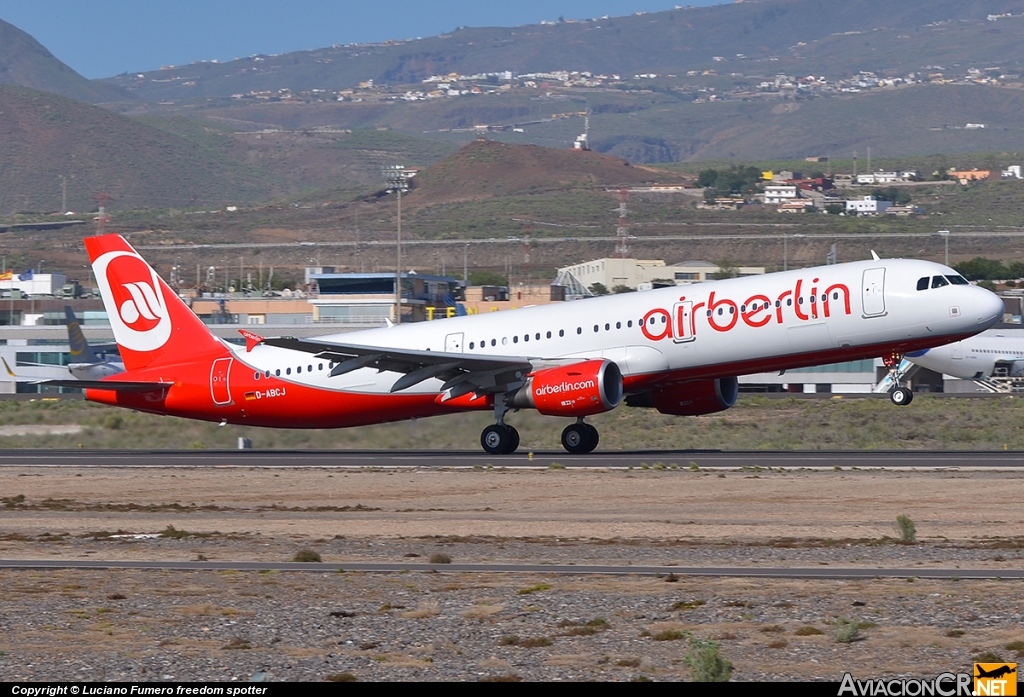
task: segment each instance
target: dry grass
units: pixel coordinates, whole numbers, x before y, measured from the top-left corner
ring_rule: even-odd
[[[668,417],[645,409],[623,408],[592,418],[602,434],[602,443],[622,449],[846,449],[946,449],[981,450],[1024,449],[1024,431],[1016,426],[1024,420],[1024,400],[1005,398],[973,399],[923,395],[895,420],[886,399],[775,399],[743,395],[736,407],[720,414],[697,418]],[[400,423],[341,430],[279,430],[217,425],[122,411],[123,427],[113,431],[102,426],[111,408],[82,402],[9,402],[0,409],[4,423],[80,424],[86,428],[75,439],[85,448],[180,448],[184,442],[207,448],[235,448],[239,436],[251,438],[256,448],[461,449],[476,447],[471,436],[490,422],[490,414],[470,413],[419,420],[414,427]],[[556,448],[565,420],[522,411],[513,418],[524,448]],[[0,438],[1,447],[49,448],[63,445],[62,439],[29,435]],[[137,436],[126,440],[122,433],[127,429]]]
[[[482,620],[490,618],[499,613],[506,607],[502,604],[493,605],[489,604],[480,604],[459,613],[464,618]]]
[[[425,601],[419,603],[416,609],[411,610],[401,613],[400,617],[411,619],[424,619],[434,617],[439,614],[439,603],[432,601]]]

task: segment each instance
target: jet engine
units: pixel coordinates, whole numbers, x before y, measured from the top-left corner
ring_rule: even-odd
[[[606,359],[595,359],[565,366],[543,369],[529,375],[525,384],[512,396],[512,406],[519,408],[534,408],[541,414],[555,416],[582,417],[609,411],[620,403],[623,393],[623,380],[621,372],[616,363]]]
[[[637,407],[652,407],[664,414],[687,416],[694,416],[719,412],[734,406],[738,396],[738,379],[734,377],[692,381],[626,397],[626,405]]]

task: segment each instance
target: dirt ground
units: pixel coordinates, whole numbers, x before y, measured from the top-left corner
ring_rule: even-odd
[[[692,578],[569,576],[539,573],[271,573],[140,571],[0,570],[5,601],[0,607],[0,669],[9,679],[246,680],[257,673],[275,680],[318,680],[348,674],[360,680],[687,680],[687,633],[717,641],[737,680],[839,680],[848,669],[858,678],[927,675],[967,669],[985,651],[1011,661],[1024,643],[1024,586],[1021,582],[901,579],[827,580]],[[424,561],[442,552],[454,562],[629,565],[1020,569],[1024,559],[1024,473],[1013,471],[690,470],[290,469],[275,468],[65,469],[5,468],[0,473],[0,558],[12,559],[290,560],[299,549],[314,549],[329,563]],[[897,544],[894,522],[903,514],[916,522],[917,544]],[[854,620],[862,630],[854,642],[837,641],[839,618]]]

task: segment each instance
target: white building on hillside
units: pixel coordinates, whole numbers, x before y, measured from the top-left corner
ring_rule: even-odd
[[[559,269],[558,273],[568,272],[587,288],[599,283],[610,291],[621,285],[635,290],[642,284],[649,288],[652,283],[683,285],[711,280],[720,270],[717,264],[701,261],[684,262],[668,266],[663,260],[641,260],[629,258],[603,258]],[[764,267],[736,267],[735,272],[741,276],[765,274]]]
[[[893,203],[889,201],[878,200],[871,196],[863,196],[865,197],[854,199],[850,199],[846,201],[846,212],[861,215],[877,215],[885,212]]]
[[[796,185],[768,185],[764,187],[764,202],[768,205],[776,205],[786,203],[794,200],[799,197]]]

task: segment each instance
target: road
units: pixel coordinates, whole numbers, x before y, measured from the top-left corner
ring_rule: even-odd
[[[570,468],[692,468],[694,463],[702,469],[757,467],[793,469],[874,468],[914,469],[959,468],[1024,468],[1024,451],[704,451],[700,450],[600,451],[585,455],[570,455],[563,451],[520,452],[513,455],[490,455],[476,451],[216,450],[36,450],[0,450],[0,467],[125,467],[148,468],[175,467],[200,468],[204,467],[379,468],[495,467],[536,468],[563,467]]]
[[[355,562],[345,563],[246,562],[80,560],[0,560],[0,569],[144,569],[157,570],[264,571],[336,573],[340,570],[348,572],[391,572],[396,573],[417,571],[463,573],[537,573],[559,575],[661,575],[716,577],[850,579],[903,578],[939,579],[1024,579],[1024,569],[865,568],[793,567],[697,567],[521,564],[452,564]]]

